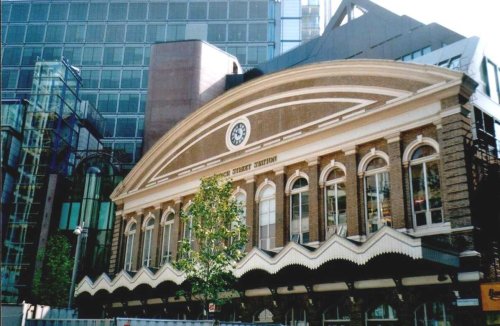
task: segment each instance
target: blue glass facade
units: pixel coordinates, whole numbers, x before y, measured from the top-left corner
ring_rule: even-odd
[[[151,43],[158,42],[192,39],[203,39],[236,56],[244,67],[251,67],[265,61],[311,37],[319,34],[319,0],[310,0],[301,7],[301,1],[245,0],[196,1],[184,0],[154,1],[113,1],[10,1],[2,1],[2,98],[27,98],[31,87],[31,77],[36,59],[51,60],[64,56],[72,65],[82,68],[83,87],[81,97],[95,105],[105,117],[107,129],[103,146],[120,155],[130,169],[142,154],[143,119],[147,94],[149,56]],[[290,4],[297,10],[293,17],[281,18]],[[302,14],[307,22],[301,20]]]

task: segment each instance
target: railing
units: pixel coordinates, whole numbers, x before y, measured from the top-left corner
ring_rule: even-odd
[[[247,326],[258,325],[254,323],[231,322],[208,320],[179,320],[157,319],[127,318],[118,318],[114,319],[35,319],[30,319],[26,320],[26,326],[211,326],[215,325],[226,326]],[[265,324],[268,325],[281,325],[279,324]]]
[[[116,326],[115,320],[111,319],[27,319],[25,325],[26,326]]]

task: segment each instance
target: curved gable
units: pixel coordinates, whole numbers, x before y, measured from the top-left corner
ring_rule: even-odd
[[[248,153],[255,153],[269,145],[300,137],[371,112],[401,103],[433,87],[448,85],[452,82],[460,83],[463,75],[458,72],[436,67],[381,60],[346,60],[327,62],[304,66],[261,77],[227,92],[202,107],[182,121],[160,139],[146,154],[120,185],[116,188],[112,197],[117,200],[130,194],[176,180],[189,173],[215,167],[234,160]],[[241,118],[246,120],[245,143],[237,146],[230,145],[230,130]]]

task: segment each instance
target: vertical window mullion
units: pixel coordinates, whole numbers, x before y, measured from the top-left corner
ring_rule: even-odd
[[[424,162],[422,163],[422,167],[424,178],[424,186],[426,205],[426,216],[427,224],[430,225],[432,224],[431,211],[429,198],[428,187],[427,171],[426,162]]]

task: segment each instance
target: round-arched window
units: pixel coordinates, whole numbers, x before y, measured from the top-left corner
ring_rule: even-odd
[[[290,197],[291,195],[290,204],[290,215],[291,219],[290,224],[290,240],[299,243],[309,243],[309,208],[308,181],[302,177],[294,181],[291,190]]]
[[[275,247],[275,227],[276,223],[275,192],[275,188],[271,185],[266,185],[261,191],[259,197],[259,248],[268,250]]]
[[[329,174],[325,182],[324,192],[325,204],[325,223],[326,239],[330,238],[333,234],[337,234],[343,236],[347,235],[346,197],[345,174],[340,168],[334,168]]]
[[[370,233],[375,232],[380,229],[383,225],[392,225],[390,202],[389,168],[386,160],[381,157],[375,157],[370,160],[366,166],[364,174],[365,202],[365,211],[367,228]]]

